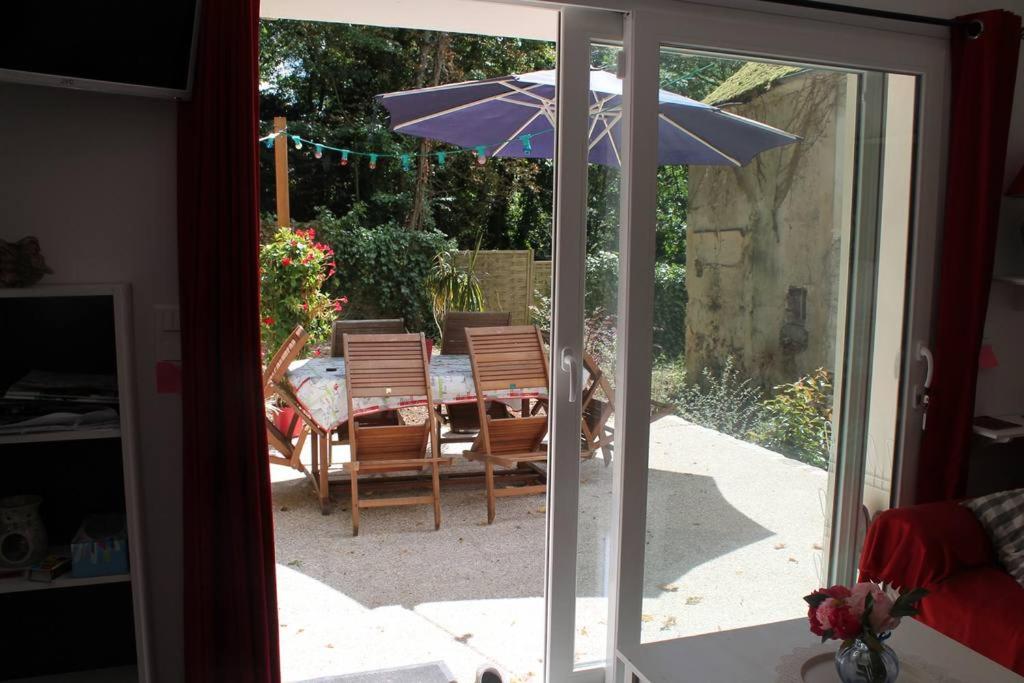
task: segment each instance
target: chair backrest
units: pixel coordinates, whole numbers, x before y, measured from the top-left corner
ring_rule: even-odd
[[[367,320],[337,320],[332,324],[331,347],[330,356],[335,357],[344,356],[343,335],[388,334],[402,334],[406,331],[403,319],[369,319]]]
[[[276,392],[276,386],[283,378],[289,366],[297,357],[308,340],[308,334],[300,324],[290,334],[271,358],[263,372],[264,396],[268,397]]]
[[[535,326],[512,326],[508,327],[465,328],[474,379],[478,396],[487,391],[520,388],[549,388],[549,376],[547,359],[540,332]]]
[[[441,353],[446,355],[455,354],[460,354],[464,355],[469,353],[464,330],[473,327],[507,327],[511,325],[511,312],[479,312],[451,311],[446,314],[443,333]]]
[[[532,454],[538,450],[547,430],[547,415],[494,420],[487,415],[484,396],[487,391],[510,389],[547,389],[549,385],[548,366],[540,331],[534,326],[513,326],[509,327],[469,328],[465,330],[476,390],[478,413],[481,429],[478,439],[472,448],[477,449],[479,442],[485,452],[496,455],[507,454]]]
[[[423,457],[428,435],[435,433],[434,412],[432,408],[428,365],[424,335],[418,334],[377,335],[345,334],[343,339],[349,414],[349,429],[353,459],[361,461]],[[353,401],[357,398],[386,398],[393,396],[425,396],[427,401],[427,420],[423,426],[411,425],[362,427],[356,422]]]

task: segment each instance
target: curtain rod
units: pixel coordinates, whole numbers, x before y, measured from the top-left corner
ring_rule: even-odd
[[[759,0],[763,2],[844,13],[899,21],[953,27],[963,27],[969,38],[976,38],[984,32],[984,23],[977,19],[966,21],[884,10],[813,0]]]

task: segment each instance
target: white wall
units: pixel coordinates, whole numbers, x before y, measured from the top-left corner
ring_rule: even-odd
[[[153,306],[163,304],[177,305],[176,218],[176,105],[170,102],[0,83],[0,128],[4,133],[0,149],[0,239],[13,240],[28,234],[38,236],[48,263],[55,272],[44,283],[128,282],[132,286],[140,455],[149,573],[149,602],[156,681],[181,680],[181,409],[178,395],[156,395],[154,373],[156,345]]]

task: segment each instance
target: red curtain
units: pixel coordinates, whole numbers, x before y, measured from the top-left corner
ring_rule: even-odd
[[[1021,18],[1009,12],[998,10],[959,18],[965,21],[980,20],[985,28],[978,38],[969,38],[961,26],[951,29],[952,84],[948,176],[934,349],[935,365],[930,404],[918,467],[917,502],[930,502],[964,495],[967,460],[970,444],[979,358],[992,276],[1000,202],[1003,191],[1007,143],[1020,43]]]
[[[188,681],[276,681],[280,680],[271,500],[260,367],[258,241],[258,98],[259,0],[221,0],[202,3],[195,83],[192,101],[180,104],[178,126],[179,267],[183,373],[184,439],[184,561],[185,665]]]

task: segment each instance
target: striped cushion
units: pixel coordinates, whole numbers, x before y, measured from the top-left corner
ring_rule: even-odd
[[[991,539],[1001,563],[1011,576],[1024,586],[1024,488],[990,494],[967,501],[963,504],[971,509],[977,517]]]

